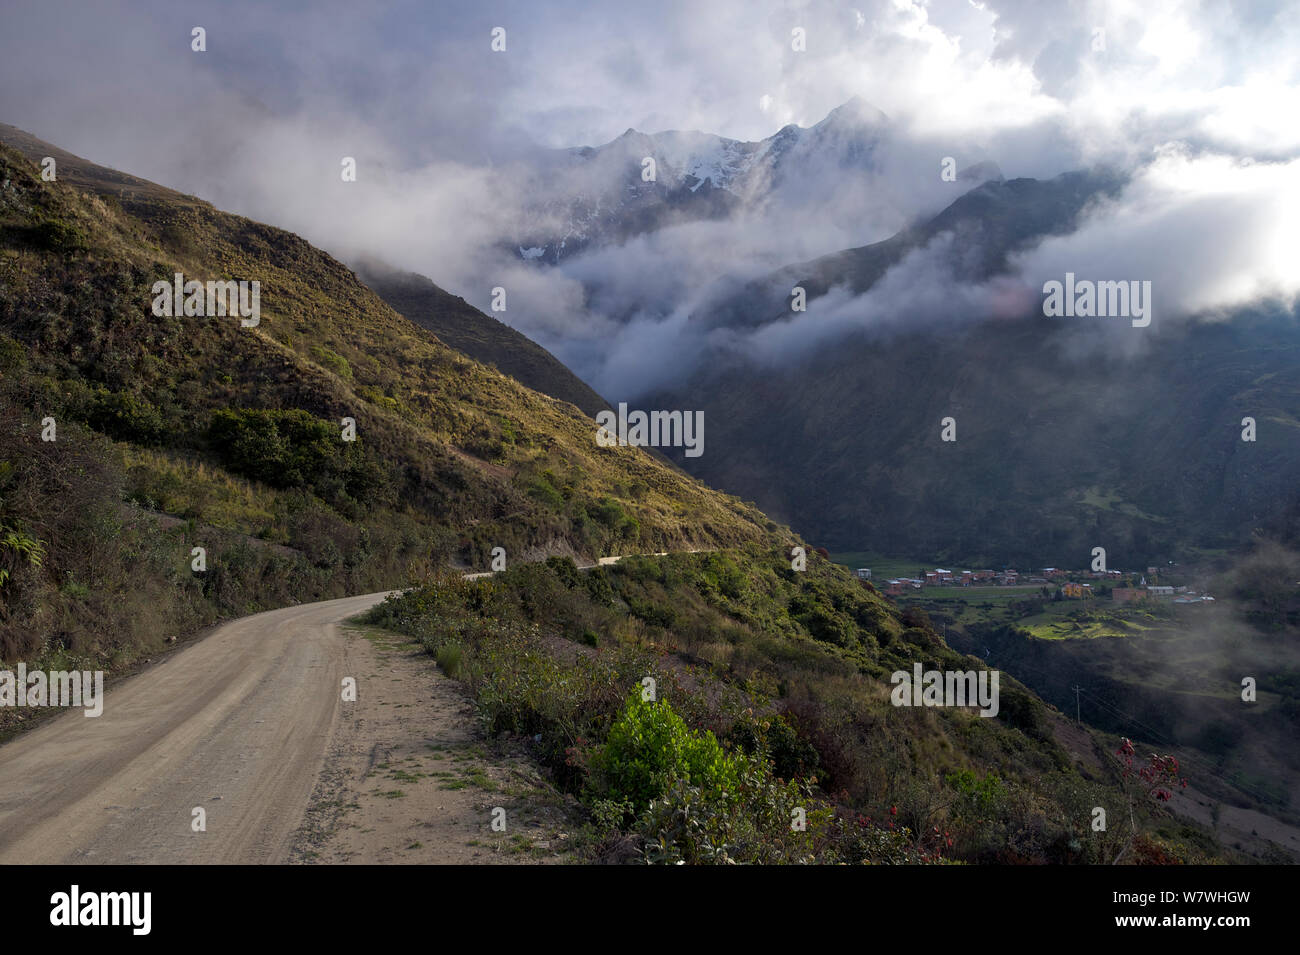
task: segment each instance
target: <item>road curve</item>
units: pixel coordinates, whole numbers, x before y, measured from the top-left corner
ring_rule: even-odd
[[[340,711],[343,677],[365,678],[366,674],[348,672],[348,649],[338,623],[380,602],[385,592],[273,610],[226,623],[201,640],[107,691],[102,716],[87,719],[79,709],[65,713],[0,747],[0,864],[67,863],[283,863],[318,776]],[[206,832],[193,831],[194,808],[206,810]]]
[[[338,624],[380,602],[389,591],[262,612],[223,624],[210,634],[106,692],[102,716],[87,719],[79,709],[64,713],[0,747],[0,864],[46,864],[69,863],[232,864],[288,862],[291,843],[304,815],[340,717],[343,677],[364,678]],[[205,810],[205,831],[193,830],[196,808]],[[583,570],[619,563],[622,555],[602,558]],[[470,580],[494,575],[486,572],[463,575]]]

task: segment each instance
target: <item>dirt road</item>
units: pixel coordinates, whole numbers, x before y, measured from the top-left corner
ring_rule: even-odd
[[[107,692],[101,717],[87,719],[79,709],[63,714],[0,748],[0,863],[259,863],[288,861],[294,834],[302,820],[341,714],[343,678],[364,676],[356,670],[362,663],[338,624],[383,599],[380,593],[269,611],[234,621]],[[206,831],[193,831],[196,807],[205,810]]]
[[[465,694],[439,673],[418,648],[374,644],[374,639],[342,625],[387,596],[378,593],[269,611],[233,621],[107,691],[101,717],[89,718],[73,708],[0,747],[0,864],[97,863],[194,863],[554,861],[567,834],[556,796],[520,754],[486,754]],[[508,809],[509,835],[484,836],[485,809]],[[343,681],[356,680],[358,702],[343,702]],[[582,569],[617,563],[622,557],[607,557]]]

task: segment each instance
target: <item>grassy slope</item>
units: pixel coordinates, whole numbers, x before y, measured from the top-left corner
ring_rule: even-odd
[[[1274,545],[1262,544],[1228,572],[1208,580],[1215,604],[1186,606],[1160,602],[1118,605],[1106,598],[1054,601],[1033,593],[986,594],[975,588],[929,588],[901,599],[903,605],[924,608],[952,646],[976,653],[1013,673],[1044,698],[1069,713],[1075,705],[1074,686],[1083,685],[1082,718],[1108,732],[1135,734],[1155,745],[1174,747],[1201,791],[1226,804],[1259,810],[1294,827],[1300,776],[1291,753],[1300,718],[1300,642],[1300,556]],[[1243,676],[1258,680],[1257,701],[1245,703],[1240,696]]]
[[[571,403],[592,416],[610,405],[547,351],[507,325],[478,311],[462,299],[445,291],[423,276],[391,269],[378,262],[357,263],[357,276],[396,311],[434,334],[443,342],[477,361],[490,365],[534,390]]]
[[[1300,717],[1300,555],[1264,540],[1222,573],[1211,570],[1219,561],[1155,582],[1205,587],[1219,599],[1212,606],[1160,603],[1115,604],[1106,592],[1084,601],[1043,599],[1038,587],[927,587],[899,598],[900,606],[924,608],[950,644],[981,655],[1011,671],[1045,699],[1069,712],[1075,703],[1074,685],[1090,686],[1096,701],[1082,704],[1085,720],[1108,731],[1138,733],[1153,742],[1173,746],[1197,776],[1197,786],[1229,804],[1257,809],[1294,826],[1299,818],[1300,770],[1289,755]],[[887,574],[911,574],[936,562],[858,552],[831,555],[841,565],[875,567],[877,580]],[[1252,673],[1259,682],[1258,702],[1247,704],[1240,699],[1240,677]],[[1114,584],[1136,586],[1134,579]]]
[[[504,546],[511,559],[557,552],[587,555],[721,546],[764,537],[777,529],[761,513],[702,485],[637,448],[599,449],[593,424],[572,406],[535,392],[459,354],[390,309],[338,262],[289,233],[217,211],[205,203],[71,158],[28,140],[28,148],[60,159],[60,181],[41,182],[35,164],[11,149],[0,154],[0,364],[7,421],[1,458],[11,463],[0,522],[25,522],[51,549],[40,577],[73,606],[108,599],[99,588],[87,596],[75,538],[95,536],[72,518],[101,520],[105,540],[119,527],[124,499],[184,519],[158,565],[187,567],[189,545],[218,536],[249,556],[223,612],[399,582],[447,562],[485,568],[491,547]],[[150,286],[177,271],[200,280],[225,277],[261,281],[262,324],[243,329],[235,318],[155,318]],[[51,646],[49,629],[11,615],[6,655]],[[234,443],[214,440],[213,420],[232,409],[241,417]],[[147,638],[122,621],[103,640],[124,650]],[[66,644],[96,640],[85,631],[103,606],[68,624]],[[214,558],[203,596],[208,601],[233,562]],[[343,416],[356,419],[358,440],[352,446],[335,439]],[[280,585],[266,585],[265,560],[291,564]],[[39,441],[39,421],[48,415],[58,422],[58,442]],[[55,486],[83,503],[71,510],[50,497]],[[311,434],[301,440],[288,434],[287,411]],[[69,478],[77,470],[101,475],[91,485]],[[286,464],[301,451],[296,472]]]
[[[803,573],[792,571],[783,552],[754,545],[724,553],[631,559],[584,574],[559,559],[516,568],[491,581],[433,581],[379,608],[374,621],[419,637],[446,672],[470,685],[489,731],[521,734],[563,787],[584,800],[594,820],[583,841],[597,858],[626,858],[640,849],[651,859],[702,861],[808,861],[1110,862],[1128,839],[1126,826],[1095,834],[1087,826],[1093,806],[1125,806],[1105,759],[1089,749],[1077,764],[1056,744],[1061,718],[1003,673],[1000,716],[987,720],[966,709],[903,709],[890,704],[888,675],[919,662],[927,669],[981,669],[981,661],[953,652],[921,616],[900,616],[890,603],[816,555]],[[767,775],[727,795],[715,793],[696,775],[686,789],[668,789],[654,807],[619,811],[629,793],[607,770],[606,754],[628,695],[647,675],[655,678],[659,700],[740,752],[760,752],[769,763]],[[1162,849],[1184,859],[1214,858],[1218,848],[1195,829],[1167,823],[1159,840],[1140,839],[1130,851],[1143,858]],[[799,805],[820,822],[796,838],[787,832],[790,806]],[[776,779],[811,779],[812,789],[794,794]]]
[[[575,546],[585,544],[566,508],[549,507],[528,492],[531,480],[549,467],[558,490],[580,500],[614,494],[640,525],[640,532],[590,541],[593,550],[730,542],[755,537],[768,523],[758,512],[710,491],[640,452],[596,447],[593,424],[571,409],[459,355],[388,308],[343,266],[289,233],[220,212],[195,199],[129,195],[116,202],[78,196],[61,184],[40,184],[11,153],[7,158],[5,331],[28,347],[33,370],[85,380],[113,392],[128,392],[157,408],[165,435],[163,449],[202,454],[206,421],[216,409],[235,407],[300,408],[331,423],[346,415],[356,418],[361,443],[404,475],[387,504],[396,510],[420,500],[443,509],[440,523],[470,524],[529,528],[530,543],[570,535]],[[154,318],[148,311],[150,283],[179,270],[194,278],[247,278],[261,281],[262,324],[245,330],[234,321]],[[29,247],[23,231],[42,218],[65,222],[85,235],[86,250],[64,256]]]

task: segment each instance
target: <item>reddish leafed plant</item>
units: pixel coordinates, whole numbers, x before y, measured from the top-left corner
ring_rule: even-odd
[[[1145,764],[1138,763],[1134,746],[1128,738],[1124,738],[1120,747],[1116,752],[1123,764],[1122,774],[1127,779],[1133,779],[1144,789],[1148,797],[1159,802],[1169,802],[1175,789],[1186,788],[1187,780],[1182,777],[1178,760],[1172,756],[1164,756],[1152,753]]]

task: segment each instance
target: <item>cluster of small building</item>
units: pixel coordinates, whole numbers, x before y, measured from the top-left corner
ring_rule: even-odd
[[[1114,588],[1111,594],[1114,601],[1118,603],[1127,603],[1147,599],[1170,600],[1176,604],[1200,604],[1215,601],[1213,597],[1190,589],[1184,586],[1177,587],[1167,586],[1145,586],[1132,588]]]
[[[1068,571],[1052,567],[1048,567],[1033,575],[1023,575],[1015,569],[996,571],[990,569],[956,571],[940,568],[926,572],[920,578],[895,578],[885,581],[883,590],[889,594],[900,594],[910,590],[917,590],[930,586],[1009,586],[1042,585],[1071,576]],[[1094,578],[1113,578],[1118,579],[1123,576],[1118,572],[1086,572]],[[860,579],[869,580],[873,576],[870,568],[858,568],[855,573]]]
[[[892,578],[884,581],[883,592],[891,596],[935,586],[1041,586],[1060,582],[1061,595],[1068,599],[1085,599],[1093,596],[1092,584],[1070,579],[1084,577],[1103,580],[1121,580],[1127,575],[1117,570],[1095,571],[1071,571],[1054,567],[1043,567],[1035,574],[1022,575],[1015,569],[1002,570],[954,571],[938,567],[918,578]],[[1169,599],[1181,604],[1206,602],[1215,599],[1184,587],[1148,586],[1143,576],[1140,587],[1117,587],[1112,590],[1113,600],[1126,603],[1141,599]],[[872,580],[872,571],[868,568],[859,568],[854,572],[859,579]],[[1149,566],[1148,573],[1154,576],[1159,569]]]

